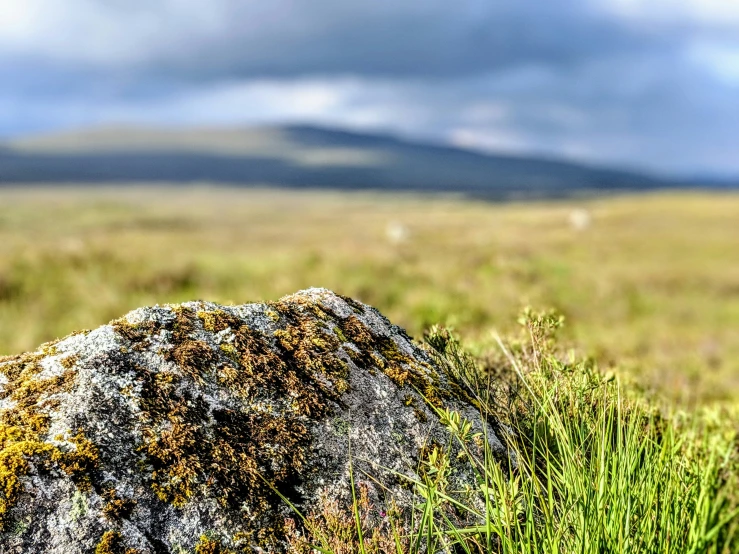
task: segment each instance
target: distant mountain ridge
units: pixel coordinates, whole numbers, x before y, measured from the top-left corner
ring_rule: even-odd
[[[15,183],[74,183],[83,184],[106,183],[166,182],[177,183],[209,182],[240,186],[278,186],[302,188],[358,189],[453,193],[485,198],[532,197],[550,197],[574,194],[580,191],[646,190],[690,185],[632,171],[596,167],[550,159],[486,154],[449,146],[414,142],[391,136],[299,125],[252,128],[150,129],[137,128],[95,129],[29,138],[0,144],[0,185]]]

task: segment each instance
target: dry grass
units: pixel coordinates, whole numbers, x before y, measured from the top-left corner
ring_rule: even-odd
[[[416,335],[435,322],[450,324],[482,348],[488,346],[490,328],[507,331],[523,304],[560,309],[568,318],[568,340],[596,356],[603,366],[617,363],[677,400],[688,402],[738,398],[739,387],[739,196],[689,193],[528,204],[490,204],[451,199],[309,192],[160,187],[156,188],[0,190],[0,353],[17,353],[77,329],[96,327],[140,305],[198,299],[237,303],[276,298],[307,286],[324,286],[374,305]],[[580,232],[569,223],[573,208],[587,209],[593,224]]]

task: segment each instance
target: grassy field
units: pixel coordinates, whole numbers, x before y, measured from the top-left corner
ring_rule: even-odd
[[[453,325],[478,352],[490,345],[492,328],[504,333],[513,328],[522,305],[557,309],[566,315],[565,341],[597,359],[603,368],[615,366],[680,402],[690,403],[739,398],[739,195],[685,193],[526,204],[491,204],[452,199],[311,192],[160,187],[116,189],[0,189],[0,354],[17,353],[80,328],[93,328],[140,305],[196,299],[238,303],[277,297],[310,286],[324,286],[371,304],[416,336],[433,323]],[[590,224],[579,230],[571,219],[588,219]]]
[[[310,286],[324,286],[371,304],[424,340],[432,356],[455,377],[463,378],[481,408],[503,422],[516,468],[472,447],[482,442],[458,413],[443,411],[438,414],[479,479],[477,489],[449,491],[448,445],[435,446],[421,463],[417,480],[408,483],[418,498],[409,533],[401,534],[390,516],[373,528],[369,501],[355,494],[351,513],[319,511],[303,514],[304,538],[291,543],[291,553],[368,554],[438,552],[522,554],[545,552],[730,554],[739,550],[739,425],[739,195],[677,194],[521,204],[489,204],[458,199],[206,188],[131,188],[124,190],[0,189],[0,354],[19,352],[78,329],[95,327],[140,305],[202,298],[226,303],[270,299]],[[195,552],[231,552],[219,539],[203,535]],[[526,305],[563,312],[567,324],[548,312],[520,311]],[[444,328],[428,328],[437,322],[455,327],[463,345]],[[499,341],[493,330],[510,337]]]
[[[476,363],[447,332],[434,329],[424,337],[439,363],[467,383],[485,413],[494,413],[514,432],[506,434],[506,444],[515,454],[516,468],[499,462],[491,452],[475,454],[476,437],[469,422],[455,412],[442,411],[439,416],[451,435],[447,444],[433,449],[419,469],[419,478],[411,481],[418,500],[410,533],[399,532],[397,523],[383,521],[378,527],[369,524],[372,506],[357,492],[352,514],[330,509],[306,517],[310,546],[303,540],[292,542],[292,553],[361,554],[416,554],[422,552],[449,552],[469,554],[607,553],[692,554],[732,554],[739,550],[739,461],[736,438],[736,413],[700,408],[689,411],[660,410],[649,396],[593,369],[591,363],[561,354],[555,338],[562,320],[545,313],[529,312],[521,318],[523,339],[498,344],[504,355],[499,362],[500,378],[492,382],[481,378]],[[478,487],[458,492],[450,486],[449,453],[454,442],[464,452],[463,459],[477,475]]]

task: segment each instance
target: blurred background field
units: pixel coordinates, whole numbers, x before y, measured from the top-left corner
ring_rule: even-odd
[[[0,24],[0,354],[22,351],[80,328],[94,327],[140,305],[199,299],[238,303],[276,298],[307,286],[324,286],[373,304],[416,336],[435,322],[452,326],[479,352],[491,352],[491,331],[510,332],[523,305],[561,310],[566,317],[565,340],[573,347],[686,405],[739,398],[739,47],[739,3],[722,0],[465,1],[241,2],[79,2],[74,7],[50,0],[8,0]]]
[[[490,346],[492,330],[511,332],[521,307],[557,308],[568,318],[564,338],[581,352],[593,355],[604,369],[613,366],[673,399],[687,404],[739,399],[739,195],[726,193],[675,193],[522,203],[489,203],[445,196],[426,197],[353,192],[308,192],[207,187],[0,188],[0,354],[16,353],[82,328],[93,328],[141,305],[200,299],[229,303],[269,300],[308,286],[323,286],[372,304],[416,337],[435,322],[454,326],[474,348]]]

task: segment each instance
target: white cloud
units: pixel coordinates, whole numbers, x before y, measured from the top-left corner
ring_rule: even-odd
[[[4,0],[0,22],[0,49],[5,55],[12,54],[55,60],[66,60],[73,59],[86,61],[115,59],[130,55],[129,48],[132,41],[143,40],[144,21],[136,21],[135,10],[121,14],[122,18],[117,20],[108,5],[82,0],[66,0],[60,3],[49,0]]]
[[[653,98],[653,85],[640,92],[607,96],[598,89],[583,94],[582,82],[590,77],[585,73],[572,75],[554,75],[540,86],[547,90],[547,102],[514,76],[512,86],[498,73],[472,82],[442,81],[431,87],[426,83],[371,79],[330,77],[306,79],[242,81],[202,85],[161,97],[118,98],[89,102],[75,96],[66,99],[44,98],[16,100],[0,97],[0,121],[28,129],[63,128],[113,124],[227,126],[299,122],[386,132],[490,152],[533,153],[567,157],[593,163],[641,166],[655,170],[695,172],[739,172],[734,144],[739,122],[739,97],[717,86],[704,91],[700,82],[695,90],[694,74],[688,73],[668,86],[682,92],[678,95]],[[616,81],[628,80],[629,74],[616,72],[611,78]],[[484,115],[488,118],[470,119],[469,114]],[[703,98],[712,104],[699,103]]]
[[[329,83],[318,80],[287,82],[258,80],[256,81],[229,83],[210,87],[184,95],[172,103],[171,99],[165,103],[172,105],[169,109],[174,115],[188,113],[193,117],[214,118],[221,120],[237,117],[268,120],[281,119],[289,120],[316,117],[338,108],[353,86],[342,83]]]
[[[475,102],[461,109],[460,116],[462,120],[478,123],[483,122],[488,123],[503,122],[510,113],[510,108],[505,103],[490,101],[482,101],[480,102]]]
[[[543,3],[532,0],[461,0],[456,4],[443,0],[320,0],[0,0],[0,133],[8,134],[64,127],[118,123],[220,125],[303,122],[394,132],[488,150],[534,151],[611,163],[627,162],[661,168],[694,170],[710,168],[739,171],[739,162],[732,150],[739,127],[739,44],[739,0],[555,0]]]
[[[268,3],[251,2],[247,4],[232,0],[213,0],[206,2],[167,0],[116,0],[104,2],[93,0],[3,0],[0,15],[0,53],[13,53],[61,61],[101,64],[129,64],[177,55],[177,51],[193,42],[213,40],[226,40],[230,29],[236,24],[242,34],[259,33],[264,26],[279,20],[279,12],[289,8],[290,1],[272,0]]]
[[[188,0],[0,0],[0,54],[17,54],[51,60],[106,65],[129,65],[179,60],[183,52],[197,56],[199,47],[208,48],[238,40],[237,48],[250,47],[243,56],[250,56],[261,47],[276,43],[283,43],[297,48],[313,39],[320,39],[323,33],[352,21],[367,19],[391,21],[401,15],[408,17],[449,11],[442,0],[427,0],[423,2],[396,3],[388,0],[353,3],[346,3],[341,0],[327,0],[320,7],[312,2],[296,0],[210,0],[206,1]],[[268,60],[270,52],[260,52]]]
[[[182,125],[236,125],[292,122],[296,121],[373,128],[385,127],[393,123],[408,124],[414,118],[402,118],[397,110],[407,110],[407,96],[402,93],[402,88],[386,83],[350,78],[315,78],[284,80],[246,80],[212,84],[182,90],[175,94],[143,99],[114,98],[90,103],[76,96],[65,99],[27,99],[22,103],[11,97],[0,97],[0,106],[14,106],[14,110],[4,112],[0,108],[0,118],[9,117],[13,111],[18,118],[47,119],[52,127],[83,126],[120,123]]]
[[[688,51],[688,58],[695,63],[707,68],[720,79],[730,85],[739,85],[739,41],[734,43],[705,41],[697,41],[689,46]]]
[[[506,129],[487,128],[483,129],[477,128],[469,128],[459,127],[451,130],[448,134],[448,139],[450,144],[462,148],[477,150],[481,151],[515,153],[521,154],[531,150],[532,144],[517,131]]]
[[[680,21],[724,26],[729,25],[739,25],[739,3],[735,0],[598,0],[594,4],[604,6],[615,14],[635,20],[649,21],[676,22]]]

